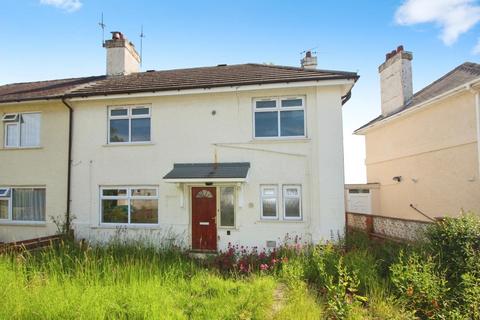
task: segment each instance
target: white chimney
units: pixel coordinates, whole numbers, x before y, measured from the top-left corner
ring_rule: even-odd
[[[116,31],[112,33],[112,39],[105,41],[104,46],[107,52],[107,76],[118,75],[126,75],[140,71],[140,57],[134,46],[121,32]]]
[[[387,116],[399,110],[403,106],[410,101],[413,95],[411,61],[413,57],[411,52],[404,51],[403,46],[398,46],[396,50],[386,54],[386,61],[378,67],[380,76],[381,94],[381,107],[383,116]]]
[[[317,65],[317,58],[316,56],[312,56],[312,52],[310,51],[306,51],[305,56],[305,57],[301,59],[301,67],[305,69],[316,69]]]

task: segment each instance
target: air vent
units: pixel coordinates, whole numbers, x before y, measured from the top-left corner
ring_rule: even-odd
[[[266,246],[269,248],[275,248],[276,246],[276,241],[273,241],[269,240],[271,241],[266,241]]]

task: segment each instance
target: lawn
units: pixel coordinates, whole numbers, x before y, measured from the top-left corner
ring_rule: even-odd
[[[54,247],[34,252],[13,252],[0,254],[0,319],[480,319],[480,284],[479,247],[480,224],[478,220],[452,220],[451,225],[440,224],[429,234],[437,247],[429,247],[428,243],[407,245],[385,242],[379,243],[370,241],[364,234],[350,234],[346,242],[315,246],[297,243],[286,243],[274,253],[233,248],[212,259],[201,261],[190,258],[186,252],[177,248],[153,248],[140,243],[112,244],[107,247],[95,247],[66,241]]]

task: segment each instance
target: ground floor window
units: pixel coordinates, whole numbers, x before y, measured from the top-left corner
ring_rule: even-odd
[[[0,188],[0,220],[9,221],[36,222],[45,222],[46,202],[46,193],[45,188],[25,188]]]
[[[235,187],[231,186],[227,186],[225,187],[220,187],[220,227],[235,227]]]
[[[158,187],[101,187],[101,223],[130,224],[158,224]]]
[[[281,218],[285,220],[302,220],[302,196],[301,185],[260,185],[260,193],[261,201],[260,206],[262,219],[279,219]],[[280,195],[278,190],[282,190]]]

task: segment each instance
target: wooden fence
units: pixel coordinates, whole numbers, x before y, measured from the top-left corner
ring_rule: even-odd
[[[52,235],[54,236],[49,236],[26,240],[0,244],[0,252],[11,251],[33,250],[50,246],[56,242],[58,242],[62,239],[63,235]]]

